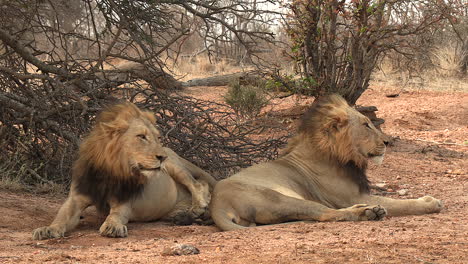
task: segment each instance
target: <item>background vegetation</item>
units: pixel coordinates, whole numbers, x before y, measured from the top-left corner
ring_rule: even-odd
[[[380,80],[388,77],[405,85],[418,87],[436,83],[433,77],[440,76],[450,79],[454,89],[465,89],[468,60],[468,6],[465,0],[435,1],[348,1],[192,0],[188,1],[52,0],[0,0],[0,172],[1,180],[30,185],[68,183],[70,170],[80,139],[87,133],[96,115],[104,106],[119,100],[128,100],[157,113],[159,125],[165,136],[166,144],[190,160],[221,178],[233,171],[259,161],[274,158],[286,139],[287,133],[280,128],[247,121],[256,116],[267,102],[264,90],[284,91],[316,97],[336,91],[353,104],[368,87],[371,77]],[[226,97],[227,105],[182,96],[179,92],[192,77],[217,75],[245,70],[257,69],[256,77],[266,79],[260,82],[234,83]],[[239,93],[242,88],[248,92]]]

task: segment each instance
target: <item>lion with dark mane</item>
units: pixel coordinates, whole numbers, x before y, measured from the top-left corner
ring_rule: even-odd
[[[42,239],[62,237],[79,223],[80,216],[83,210],[89,206],[95,205],[100,212],[107,214],[107,218],[100,228],[100,232],[103,236],[114,237],[127,237],[127,221],[151,221],[160,219],[189,221],[195,219],[208,217],[208,207],[211,197],[210,193],[216,182],[208,173],[179,156],[171,149],[163,147],[160,142],[160,134],[155,125],[155,116],[150,112],[142,111],[131,103],[122,103],[113,106],[102,112],[97,118],[96,124],[89,134],[80,145],[79,156],[73,166],[72,179],[69,196],[60,209],[55,219],[51,225],[36,229],[33,233],[33,239]]]
[[[440,212],[443,203],[433,197],[427,196],[417,199],[399,200],[369,194],[369,183],[365,172],[369,158],[381,164],[385,153],[386,143],[382,133],[373,126],[369,119],[348,105],[344,99],[335,94],[317,101],[303,117],[296,136],[291,139],[284,155],[276,160],[260,164],[244,169],[232,176],[219,182],[214,189],[210,207],[214,222],[223,230],[232,230],[262,224],[273,224],[290,221],[306,220],[319,221],[343,221],[380,220],[386,215],[394,216]]]

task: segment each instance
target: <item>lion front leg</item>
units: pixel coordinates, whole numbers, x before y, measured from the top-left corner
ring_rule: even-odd
[[[87,197],[83,195],[77,193],[71,189],[69,196],[65,202],[61,207],[57,215],[51,225],[38,228],[33,231],[33,240],[39,240],[63,237],[65,233],[71,230],[77,226],[82,212],[91,204],[91,200]]]
[[[104,222],[100,227],[99,231],[102,236],[113,237],[128,237],[128,232],[126,224],[128,223],[130,216],[132,211],[130,202],[121,203],[114,201],[109,202],[110,210],[109,214]]]
[[[192,197],[192,206],[190,210],[194,218],[198,218],[204,215],[208,212],[208,208],[211,198],[210,188],[209,184],[203,181],[199,181],[195,180],[191,173],[180,163],[173,159],[165,162],[164,168],[167,172],[174,180],[187,188],[190,193]]]
[[[355,202],[360,203],[378,204],[382,206],[386,209],[389,216],[419,215],[425,214],[436,213],[440,212],[443,208],[443,204],[441,201],[430,196],[425,196],[418,199],[394,199],[386,197],[369,195],[365,195]]]

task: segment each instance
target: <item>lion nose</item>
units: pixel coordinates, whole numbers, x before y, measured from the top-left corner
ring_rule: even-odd
[[[168,156],[162,155],[156,155],[156,158],[161,162],[163,162],[167,157]]]

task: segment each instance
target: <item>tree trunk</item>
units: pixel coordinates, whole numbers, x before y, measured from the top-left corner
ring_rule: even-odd
[[[143,80],[150,84],[154,87],[160,89],[166,90],[177,89],[181,89],[182,87],[181,83],[172,76],[161,69],[157,68],[150,68],[141,63],[130,61],[121,61],[123,62],[114,63],[107,66],[105,70],[96,74],[100,78],[109,80],[115,82],[120,83],[124,83],[134,78]]]

